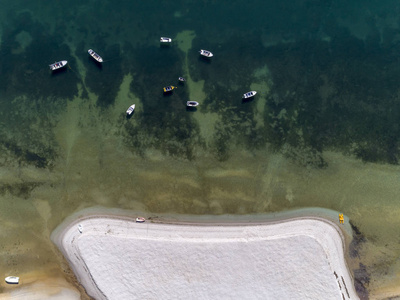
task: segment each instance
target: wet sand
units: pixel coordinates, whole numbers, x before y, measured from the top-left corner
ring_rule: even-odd
[[[1,300],[13,299],[24,300],[63,300],[67,299],[70,300],[77,300],[82,299],[78,290],[76,289],[62,277],[50,278],[36,277],[25,273],[24,276],[20,278],[20,281],[18,285],[11,284],[5,285],[0,296]]]
[[[254,299],[323,299],[358,299],[352,279],[347,268],[344,256],[344,230],[327,219],[315,217],[301,217],[262,222],[262,216],[232,218],[232,216],[212,217],[212,223],[206,218],[192,217],[191,223],[186,217],[175,220],[168,218],[148,220],[144,223],[136,223],[134,219],[122,214],[118,216],[112,209],[107,216],[104,209],[101,213],[80,213],[64,221],[52,234],[52,240],[65,256],[78,279],[85,288],[89,295],[97,299],[169,299],[250,297]],[[82,233],[78,229],[78,225],[82,226]]]

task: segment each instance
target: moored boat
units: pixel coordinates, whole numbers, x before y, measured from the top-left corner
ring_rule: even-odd
[[[89,55],[91,55],[97,62],[102,63],[103,61],[102,57],[96,53],[96,52],[91,49],[88,50]]]
[[[185,78],[181,77],[180,77],[177,79],[181,82],[185,82],[186,81]]]
[[[167,37],[161,37],[160,40],[161,43],[171,43],[172,41],[172,39]]]
[[[135,104],[132,104],[127,110],[126,112],[128,116],[132,115],[132,113],[133,113],[135,108]]]
[[[83,227],[80,223],[78,226],[78,230],[81,234],[83,231]]]
[[[252,91],[245,93],[242,97],[242,99],[246,99],[254,97],[257,93],[256,91]]]
[[[178,87],[172,86],[168,86],[163,88],[164,93],[172,92],[173,90],[177,88]]]
[[[199,103],[195,101],[187,101],[186,105],[189,107],[195,107],[199,105]]]
[[[141,217],[137,217],[136,220],[137,223],[141,223],[145,222],[145,218]]]
[[[19,277],[13,276],[9,276],[5,278],[6,283],[11,284],[18,284],[19,282]]]
[[[57,62],[56,62],[52,64],[49,65],[50,69],[50,70],[54,71],[58,69],[62,68],[67,65],[68,62],[65,60]]]
[[[213,53],[207,50],[205,50],[201,49],[199,52],[202,56],[210,58],[213,57]]]

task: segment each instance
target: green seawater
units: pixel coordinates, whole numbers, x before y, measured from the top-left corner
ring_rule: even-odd
[[[266,213],[311,207],[329,208],[345,214],[351,221],[355,239],[349,247],[349,263],[361,298],[376,297],[399,286],[400,196],[399,158],[400,80],[400,33],[399,4],[395,1],[259,1],[69,1],[5,1],[0,4],[0,223],[0,269],[4,277],[13,274],[39,274],[43,277],[63,276],[72,281],[73,276],[48,236],[70,214],[85,208],[99,206],[144,211],[150,216],[165,213],[205,215]],[[68,60],[68,66],[59,72],[50,72],[48,65],[60,60]],[[91,48],[104,58],[104,64],[98,65],[86,52]],[[242,94],[252,90],[259,92],[253,100],[241,101]],[[214,58],[204,59],[199,56],[199,49],[213,51]],[[162,35],[174,39],[170,46],[160,46],[159,39]],[[134,102],[137,108],[131,119],[126,118],[125,111]],[[173,93],[164,96],[162,88],[170,84],[178,87]],[[199,101],[198,109],[188,110],[185,105],[188,100]],[[178,84],[179,75],[186,78],[185,84]]]

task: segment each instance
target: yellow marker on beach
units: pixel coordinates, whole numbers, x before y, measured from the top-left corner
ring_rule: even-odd
[[[339,218],[340,224],[344,224],[344,219],[343,214],[339,214]]]

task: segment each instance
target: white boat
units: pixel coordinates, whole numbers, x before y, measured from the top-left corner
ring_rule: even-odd
[[[81,234],[83,231],[83,227],[80,223],[78,226],[78,230]]]
[[[172,39],[167,37],[161,37],[160,40],[161,43],[171,43],[172,41]]]
[[[56,62],[52,64],[49,65],[50,69],[51,70],[53,71],[64,67],[66,66],[68,62],[65,60],[57,62]]]
[[[202,56],[210,58],[213,57],[213,53],[207,50],[205,50],[201,49],[199,52]]]
[[[136,220],[137,223],[141,223],[145,222],[145,218],[141,217],[137,217]]]
[[[9,276],[5,278],[6,283],[11,284],[18,284],[19,282],[19,277],[13,276]]]
[[[199,105],[199,103],[195,101],[187,101],[186,105],[189,107],[195,107]]]
[[[252,91],[245,93],[242,98],[243,99],[247,99],[255,96],[257,93],[256,91]]]
[[[96,52],[91,49],[89,49],[88,52],[97,62],[102,63],[103,61],[102,57],[96,53]]]
[[[185,78],[181,77],[180,77],[177,79],[181,82],[185,82],[186,81]]]
[[[135,108],[135,104],[132,104],[127,110],[127,112],[126,110],[127,115],[132,115],[132,113],[133,113]]]

